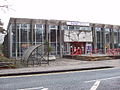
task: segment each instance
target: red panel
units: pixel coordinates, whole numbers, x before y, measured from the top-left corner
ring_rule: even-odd
[[[85,42],[71,42],[71,55],[80,55],[85,53]]]

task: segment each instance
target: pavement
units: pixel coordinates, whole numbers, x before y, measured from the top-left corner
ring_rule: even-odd
[[[68,71],[79,70],[89,70],[94,69],[109,68],[119,68],[120,66],[120,59],[107,60],[91,61],[78,60],[72,59],[60,58],[62,59],[57,59],[54,61],[50,61],[49,65],[47,64],[43,64],[40,66],[36,66],[34,67],[30,66],[26,68],[9,69],[0,70],[0,76],[21,75],[32,74],[45,73],[60,72]]]

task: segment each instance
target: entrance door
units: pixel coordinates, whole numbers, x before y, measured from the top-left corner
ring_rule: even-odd
[[[85,54],[85,42],[71,42],[70,47],[71,45],[71,55],[76,55]]]

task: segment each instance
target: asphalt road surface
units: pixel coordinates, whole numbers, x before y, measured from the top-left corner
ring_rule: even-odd
[[[115,68],[113,69],[109,69],[95,70],[81,71],[69,72],[57,73],[43,74],[20,76],[16,76],[0,77],[0,90],[120,90],[120,68]]]

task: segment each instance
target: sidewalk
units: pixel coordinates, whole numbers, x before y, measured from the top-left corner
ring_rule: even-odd
[[[45,64],[43,64],[40,66],[32,67],[24,68],[12,69],[8,69],[0,70],[0,76],[15,75],[24,74],[43,73],[57,72],[61,71],[65,71],[80,70],[84,70],[97,69],[101,68],[114,67],[120,67],[120,59],[109,60],[93,61],[84,61],[72,59],[67,59],[63,58],[61,59],[57,59],[54,61],[50,61],[50,64],[49,65]]]

